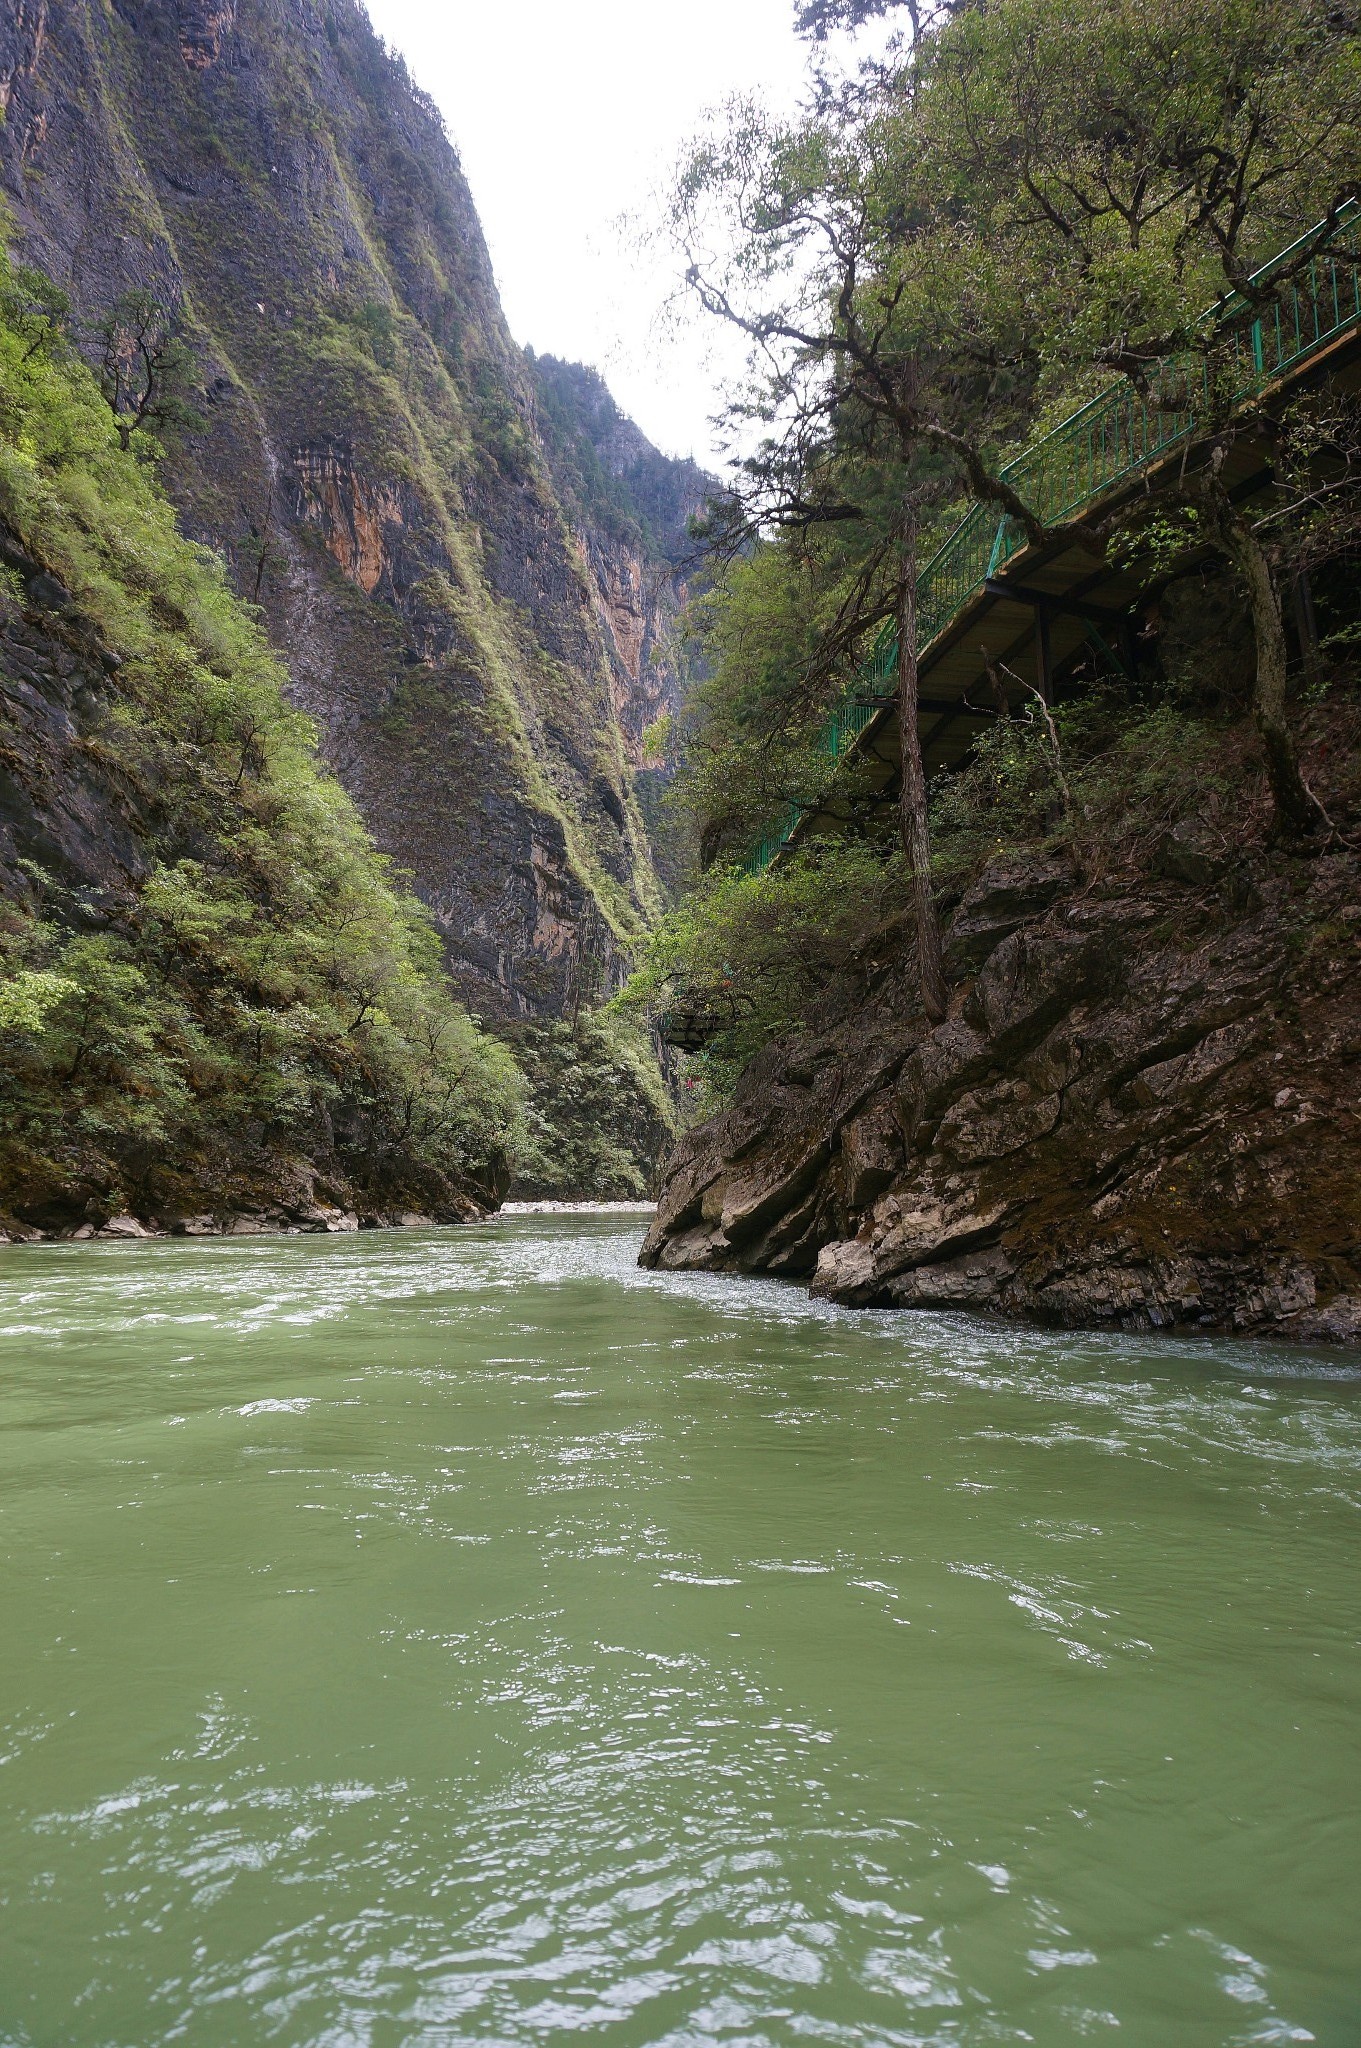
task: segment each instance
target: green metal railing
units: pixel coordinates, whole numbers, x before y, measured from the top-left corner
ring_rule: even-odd
[[[1123,379],[1087,403],[1001,470],[1001,475],[1047,527],[1059,527],[1090,508],[1104,494],[1193,438],[1209,401],[1211,374],[1221,382],[1221,403],[1240,406],[1361,322],[1361,272],[1352,260],[1320,254],[1282,286],[1277,302],[1228,337],[1228,354],[1211,365],[1208,353],[1164,364],[1156,374],[1162,402],[1149,402]],[[967,513],[917,576],[917,610],[922,651],[1027,541],[1020,524],[980,502]],[[851,748],[896,689],[897,637],[889,623],[829,714],[818,735],[818,750],[834,764]],[[763,873],[787,843],[808,811],[791,803],[768,828],[744,865],[750,874]],[[1253,284],[1268,285],[1272,275],[1317,234],[1317,228],[1278,254],[1254,275]],[[1223,327],[1244,310],[1237,295],[1221,300],[1204,315],[1205,328]],[[1361,219],[1361,209],[1352,203],[1338,216],[1337,229]]]

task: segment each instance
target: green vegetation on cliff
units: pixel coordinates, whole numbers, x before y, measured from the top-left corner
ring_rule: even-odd
[[[1356,265],[1355,168],[1361,143],[1361,37],[1356,9],[1295,0],[1003,0],[909,10],[915,33],[843,92],[825,91],[793,122],[772,121],[747,105],[696,148],[677,181],[670,220],[701,303],[759,344],[753,378],[732,409],[763,430],[712,533],[720,569],[698,620],[711,671],[691,708],[681,792],[710,873],[655,938],[630,1000],[665,1003],[668,990],[718,1026],[707,1061],[721,1093],[752,1054],[848,973],[881,926],[915,956],[926,1017],[941,1022],[958,974],[940,955],[943,917],[989,860],[1010,849],[1065,850],[1092,881],[1155,864],[1167,833],[1208,819],[1318,855],[1346,842],[1355,728],[1356,541],[1361,528],[1361,420],[1351,372],[1245,406],[1242,364],[1330,262]],[[1082,528],[1088,582],[1128,577],[1118,608],[1058,664],[1036,651],[1067,588],[1045,589],[1072,535],[1013,457],[1097,392],[1120,387],[1146,422],[1194,411],[1196,436],[1146,501],[1104,502]],[[917,572],[970,507],[982,507],[998,575],[1022,546],[1033,614],[1020,638],[981,609],[956,636],[975,672],[943,665],[917,696]],[[834,775],[821,732],[886,632],[908,657],[895,666],[900,747],[884,729],[879,760],[847,758]],[[798,811],[820,815],[799,853],[759,879],[742,871],[754,839]],[[953,726],[964,699],[973,742],[927,790],[921,733]],[[832,0],[803,10],[811,34],[892,8]],[[1070,442],[1074,490],[1085,452]]]
[[[0,177],[14,217],[16,252],[58,281],[86,337],[150,297],[174,313],[174,342],[191,361],[196,426],[176,437],[160,476],[189,533],[215,548],[235,589],[261,605],[266,632],[288,666],[290,699],[314,719],[322,751],[374,837],[430,908],[456,988],[487,1019],[563,1013],[587,934],[603,919],[620,953],[640,937],[662,901],[631,776],[638,735],[672,685],[669,670],[638,669],[630,595],[671,579],[669,556],[617,563],[619,522],[637,534],[659,496],[692,488],[690,466],[666,462],[602,395],[627,475],[602,456],[611,501],[562,481],[541,413],[540,381],[505,323],[471,193],[437,109],[376,35],[360,0],[258,0],[204,9],[188,0],[76,0],[59,8],[0,11],[0,65],[8,109],[0,130]]]
[[[145,1215],[266,1207],[301,1212],[316,1197],[377,1212],[414,1207],[452,1215],[503,1190],[520,1126],[522,1083],[510,1053],[481,1033],[451,997],[430,920],[372,844],[350,800],[318,764],[310,722],[285,703],[283,669],[212,554],[184,540],[150,469],[120,448],[114,418],[86,367],[50,335],[36,345],[9,267],[0,272],[0,537],[9,566],[0,602],[0,822],[7,834],[0,913],[0,1207],[47,1224],[131,1208]]]
[[[628,1021],[607,1012],[559,1022],[507,1027],[507,1038],[526,1077],[529,1093],[513,1191],[522,1198],[632,1200],[652,1194],[655,1165],[676,1133],[676,1115],[647,1034]]]
[[[548,455],[569,498],[592,525],[655,560],[674,562],[695,552],[689,545],[688,524],[715,489],[714,481],[694,461],[680,461],[661,455],[619,409],[599,373],[586,366],[530,351],[529,358],[536,382],[538,419]]]

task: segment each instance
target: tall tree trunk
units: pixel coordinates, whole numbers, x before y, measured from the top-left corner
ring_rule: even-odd
[[[1211,462],[1208,484],[1211,514],[1217,540],[1246,583],[1256,646],[1253,716],[1263,750],[1268,779],[1279,824],[1286,836],[1297,839],[1308,837],[1326,826],[1325,814],[1304,783],[1286,707],[1287,647],[1281,602],[1269,561],[1253,531],[1234,506],[1220,480],[1218,463]]]
[[[920,744],[916,588],[916,522],[909,513],[904,525],[897,621],[898,634],[899,700],[901,763],[900,827],[913,892],[922,1002],[928,1018],[934,1025],[944,1019],[949,1003],[942,961],[940,935],[931,891],[930,870],[930,845],[924,768]]]

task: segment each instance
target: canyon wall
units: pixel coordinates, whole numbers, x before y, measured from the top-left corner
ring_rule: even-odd
[[[380,847],[407,871],[438,922],[451,970],[473,1008],[488,1016],[554,1016],[620,973],[626,948],[660,904],[660,891],[637,787],[646,733],[683,687],[667,635],[685,592],[684,525],[705,495],[702,473],[653,451],[590,372],[526,357],[509,336],[471,195],[436,109],[374,35],[356,0],[12,0],[0,13],[0,166],[19,256],[69,290],[82,346],[121,296],[141,289],[172,309],[193,359],[192,397],[202,422],[169,437],[161,472],[188,533],[223,557],[237,591],[259,604],[303,706]]]

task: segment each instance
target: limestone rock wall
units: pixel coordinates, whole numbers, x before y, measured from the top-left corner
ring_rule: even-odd
[[[635,770],[654,757],[666,761],[667,746],[650,756],[644,738],[659,719],[679,712],[698,655],[679,641],[679,617],[696,588],[700,554],[690,530],[716,486],[694,462],[664,458],[620,410],[597,372],[541,355],[533,364],[538,392],[538,417],[555,480],[582,543],[582,562],[610,664],[612,701],[629,760]]]

